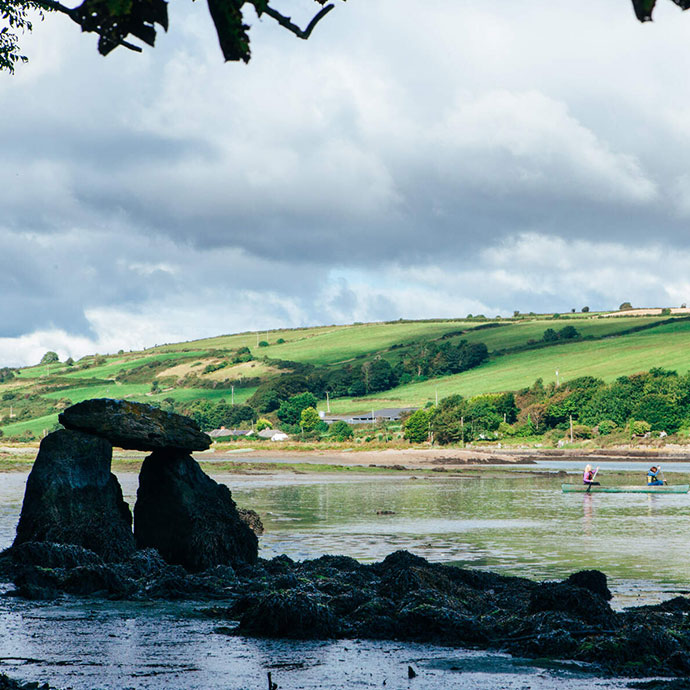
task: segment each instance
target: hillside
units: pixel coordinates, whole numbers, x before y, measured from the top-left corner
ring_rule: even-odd
[[[73,363],[53,363],[12,370],[0,369],[0,424],[5,438],[40,436],[57,423],[57,413],[67,405],[92,397],[117,397],[179,407],[196,400],[247,402],[262,385],[262,390],[287,374],[324,377],[361,369],[362,363],[385,362],[399,374],[409,367],[395,387],[363,395],[330,395],[330,410],[335,414],[388,406],[423,406],[427,401],[457,393],[465,396],[525,388],[541,377],[545,383],[556,380],[556,370],[561,382],[588,374],[610,382],[620,376],[660,366],[683,373],[690,370],[690,321],[686,314],[625,316],[615,312],[616,318],[606,318],[612,314],[570,314],[560,317],[532,315],[509,319],[470,318],[462,320],[402,321],[295,329],[231,335],[155,347],[143,351],[89,356]],[[462,342],[472,345],[485,344],[489,357],[478,366],[450,375],[417,376],[409,373],[410,361],[430,349],[463,347]],[[546,329],[559,330],[572,325],[578,334],[573,339],[543,341]],[[319,409],[325,409],[325,399],[319,401]]]

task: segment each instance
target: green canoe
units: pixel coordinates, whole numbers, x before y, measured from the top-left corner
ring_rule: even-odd
[[[562,486],[562,492],[567,493],[575,492],[580,493],[674,493],[672,494],[687,493],[690,489],[690,484],[649,486],[645,485],[625,486],[608,486],[604,485],[587,487],[585,484],[564,484]]]

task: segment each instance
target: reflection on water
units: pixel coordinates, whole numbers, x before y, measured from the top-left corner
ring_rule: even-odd
[[[213,475],[230,487],[238,504],[261,513],[267,532],[260,540],[262,557],[285,553],[298,560],[326,554],[346,554],[364,561],[377,561],[395,549],[408,549],[431,560],[491,569],[541,579],[560,578],[585,567],[606,571],[618,605],[659,600],[673,591],[690,589],[690,575],[686,567],[690,514],[688,495],[606,494],[563,494],[559,488],[563,477],[516,474],[508,476],[411,478],[398,476],[354,477],[303,475],[257,476]],[[141,604],[68,600],[59,606],[0,598],[0,657],[5,670],[25,679],[47,680],[57,687],[90,688],[265,688],[267,668],[284,688],[383,687],[407,687],[406,665],[414,662],[423,672],[415,681],[415,688],[533,687],[591,687],[592,680],[562,669],[539,670],[496,655],[381,642],[289,643],[230,638],[213,632],[214,623],[197,614],[192,604]],[[11,544],[21,505],[26,475],[0,474],[0,548]],[[119,475],[125,497],[133,506],[137,482],[135,474]],[[617,483],[635,483],[638,474],[616,477]],[[617,681],[596,681],[600,687],[624,687]]]

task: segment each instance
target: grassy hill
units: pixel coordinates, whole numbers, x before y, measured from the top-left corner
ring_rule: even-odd
[[[540,377],[547,383],[556,379],[556,370],[561,381],[592,374],[609,382],[619,376],[662,366],[684,373],[690,370],[690,321],[687,315],[608,316],[604,314],[570,314],[559,318],[545,315],[493,320],[479,319],[410,321],[330,326],[227,335],[189,342],[164,345],[137,352],[89,356],[71,365],[58,363],[15,369],[12,377],[0,384],[0,427],[7,438],[28,433],[38,437],[56,424],[58,411],[68,405],[91,397],[113,397],[160,403],[168,399],[180,403],[197,400],[246,402],[260,385],[303,365],[314,365],[327,370],[353,363],[358,365],[379,357],[394,363],[421,344],[432,342],[485,342],[490,359],[477,368],[453,375],[412,382],[372,396],[330,399],[331,412],[339,413],[389,406],[422,406],[428,401],[455,393],[465,396],[524,388]],[[560,329],[567,325],[574,325],[581,337],[572,341],[542,342],[545,329]]]

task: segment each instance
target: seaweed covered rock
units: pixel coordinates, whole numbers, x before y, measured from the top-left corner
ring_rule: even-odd
[[[336,637],[338,632],[337,620],[328,606],[316,595],[294,590],[287,591],[279,590],[268,594],[257,603],[247,609],[240,621],[238,632],[244,634],[280,638],[303,639],[326,639]]]
[[[156,548],[167,563],[180,565],[190,572],[198,572],[217,565],[231,565],[256,562],[258,554],[258,540],[253,531],[241,520],[229,489],[207,476],[193,458],[184,452],[159,449],[147,457],[142,465],[134,513],[134,533],[138,548]]]
[[[210,437],[201,431],[195,421],[185,416],[165,411],[149,405],[131,401],[102,398],[83,401],[65,409],[59,416],[60,423],[68,429],[86,432],[106,439],[113,445],[121,448],[148,451],[165,448],[190,451],[201,451],[210,447],[211,441]]]
[[[14,543],[15,547],[28,542],[50,542],[80,546],[94,552],[110,562],[127,558],[135,549],[131,513],[122,496],[121,488],[115,476],[110,472],[112,447],[108,441],[79,431],[59,430],[45,437],[41,443],[38,455],[28,478],[21,514]]]
[[[582,570],[570,575],[565,582],[570,585],[580,587],[600,596],[608,602],[613,598],[607,584],[607,577],[603,572],[596,570]]]
[[[258,536],[263,535],[265,530],[261,518],[256,511],[249,509],[238,508],[238,514],[241,520]]]

